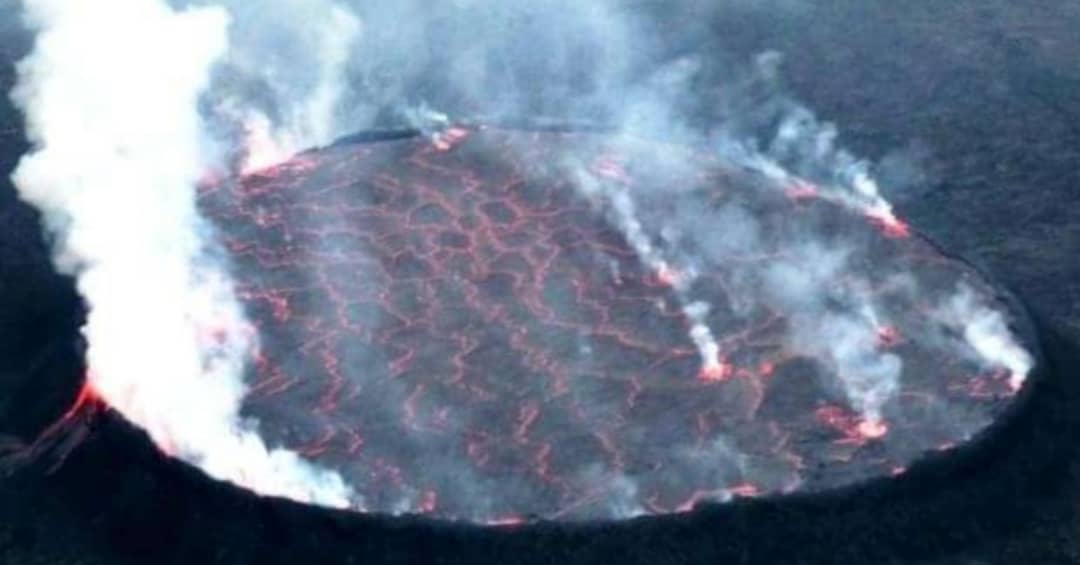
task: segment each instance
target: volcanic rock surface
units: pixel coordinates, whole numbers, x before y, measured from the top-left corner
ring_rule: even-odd
[[[587,133],[517,131],[482,128],[368,143],[345,143],[306,153],[276,167],[202,187],[199,204],[218,232],[260,342],[245,409],[267,439],[341,473],[355,490],[355,508],[373,512],[424,512],[447,518],[492,523],[541,518],[609,518],[687,510],[699,501],[825,489],[901,472],[923,454],[969,440],[1006,409],[1024,378],[981,354],[972,341],[975,323],[1010,322],[1016,317],[980,274],[897,221],[872,216],[824,187],[793,178],[786,184],[702,151]]]

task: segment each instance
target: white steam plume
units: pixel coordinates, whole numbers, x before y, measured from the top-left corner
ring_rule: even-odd
[[[342,507],[349,503],[349,490],[337,475],[318,470],[287,450],[269,449],[238,413],[245,389],[242,379],[245,358],[253,350],[253,340],[223,269],[209,258],[209,236],[195,209],[195,183],[205,169],[207,157],[197,105],[213,64],[225,52],[228,17],[223,9],[203,8],[176,12],[158,0],[110,0],[106,1],[26,0],[25,13],[28,25],[39,33],[34,51],[19,66],[19,83],[11,96],[26,115],[27,134],[35,149],[22,160],[13,178],[22,198],[40,210],[55,241],[57,267],[77,276],[79,290],[90,307],[85,332],[91,385],[107,401],[148,431],[157,443],[217,477],[255,488],[261,492]]]
[[[241,171],[249,172],[281,163],[304,149],[324,145],[360,127],[357,123],[344,119],[347,71],[352,49],[361,36],[361,21],[349,10],[331,0],[277,0],[271,3],[254,3],[242,0],[221,1],[234,16],[230,50],[214,85],[217,116],[241,124],[244,145]]]
[[[835,247],[827,247],[816,242],[800,244],[789,242],[788,257],[772,262],[753,278],[761,280],[760,292],[765,300],[779,305],[788,313],[791,326],[790,341],[797,350],[810,352],[830,365],[851,406],[869,422],[879,423],[884,405],[899,391],[902,372],[902,362],[898,355],[877,348],[878,326],[874,301],[868,293],[852,288],[836,289],[835,281],[853,272],[848,250]],[[827,303],[839,294],[854,302],[855,308],[831,308]],[[753,292],[752,288],[742,285],[743,292]]]
[[[637,205],[627,186],[614,180],[626,177],[619,163],[602,159],[590,169],[582,167],[570,158],[567,164],[576,176],[575,186],[589,198],[608,210],[610,219],[633,249],[644,266],[662,283],[672,288],[690,325],[688,335],[698,351],[701,358],[700,377],[711,380],[720,380],[729,376],[730,367],[721,356],[721,350],[713,331],[706,321],[710,308],[708,303],[693,299],[689,294],[688,289],[697,276],[697,271],[688,266],[675,266],[653,242],[638,216]]]
[[[955,294],[935,312],[941,323],[961,333],[965,341],[976,354],[977,360],[990,367],[1007,370],[1009,374],[1009,384],[1016,391],[1022,386],[1034,364],[1032,356],[1014,340],[1002,314],[984,304],[970,287],[960,283]]]

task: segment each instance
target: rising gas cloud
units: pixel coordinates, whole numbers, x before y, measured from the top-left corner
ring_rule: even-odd
[[[243,368],[256,342],[235,299],[227,274],[215,260],[213,237],[195,210],[195,186],[211,159],[197,105],[209,82],[212,66],[227,50],[228,13],[218,7],[176,11],[157,1],[118,0],[91,4],[49,0],[26,2],[24,17],[38,35],[33,53],[19,65],[19,83],[12,96],[25,115],[27,135],[33,146],[12,177],[22,197],[42,211],[47,229],[55,239],[55,261],[60,270],[76,275],[78,288],[89,308],[85,333],[90,384],[105,400],[148,431],[161,447],[200,466],[212,475],[269,493],[331,505],[347,505],[349,490],[337,476],[317,470],[289,451],[267,448],[253,427],[238,416],[244,392]]]

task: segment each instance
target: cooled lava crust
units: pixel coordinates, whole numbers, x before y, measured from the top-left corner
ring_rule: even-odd
[[[801,184],[784,187],[706,153],[585,133],[514,131],[486,128],[371,142],[342,143],[300,155],[285,164],[201,189],[200,204],[224,243],[239,292],[261,339],[245,409],[271,444],[286,446],[343,475],[356,491],[357,510],[384,513],[417,512],[457,520],[504,524],[530,518],[591,519],[689,510],[698,501],[827,489],[899,473],[921,456],[971,439],[1004,412],[1017,392],[1007,372],[935,343],[961,344],[956,331],[931,329],[935,309],[962,284],[1013,321],[1017,316],[973,268],[944,255],[918,233],[891,230]],[[792,343],[788,311],[750,293],[757,283],[745,276],[783,263],[787,245],[813,237],[823,245],[849,248],[850,277],[835,280],[837,296],[865,283],[879,308],[878,347],[903,359],[899,387],[884,405],[880,422],[869,422],[853,408],[830,362]],[[607,203],[581,187],[583,175],[632,196],[645,238],[669,260],[670,271],[647,265]],[[705,321],[720,348],[714,363],[706,362],[690,336],[689,301],[709,304]],[[754,242],[740,240],[728,223],[733,207],[749,214],[757,228]],[[691,241],[666,238],[671,218],[694,221]],[[914,285],[896,289],[897,275],[908,276]],[[693,284],[678,281],[692,265]]]

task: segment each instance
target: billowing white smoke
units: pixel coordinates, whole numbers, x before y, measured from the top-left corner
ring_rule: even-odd
[[[986,366],[1008,370],[1010,386],[1015,390],[1020,388],[1033,366],[1034,361],[1029,353],[1014,340],[1001,313],[983,304],[975,293],[969,286],[961,284],[954,295],[946,303],[939,306],[935,313],[942,324],[959,332],[975,354],[976,360]]]
[[[337,475],[316,469],[289,451],[267,448],[254,429],[238,416],[245,389],[242,379],[245,360],[255,346],[253,332],[247,327],[225,271],[211,259],[210,236],[195,210],[195,186],[208,161],[197,104],[216,60],[225,52],[228,17],[224,9],[204,8],[176,12],[159,0],[111,0],[96,2],[28,0],[25,4],[26,23],[38,33],[35,49],[19,66],[19,83],[12,96],[26,116],[27,134],[34,147],[13,174],[20,196],[41,210],[55,241],[57,267],[77,276],[78,288],[90,308],[85,328],[90,384],[111,404],[149,432],[155,442],[214,475],[267,493],[338,506],[349,503],[349,490]]]
[[[272,3],[255,3],[242,0],[217,2],[228,7],[234,17],[230,49],[215,85],[213,96],[218,116],[235,120],[243,129],[244,140],[242,171],[249,172],[283,162],[301,150],[323,145],[357,127],[355,122],[343,119],[346,88],[346,67],[362,29],[360,21],[351,11],[330,0],[278,0]]]
[[[833,124],[819,122],[815,116],[805,108],[794,105],[783,118],[773,139],[766,150],[761,150],[755,145],[749,145],[739,138],[721,137],[718,141],[722,153],[732,161],[757,171],[775,182],[778,187],[798,186],[814,192],[814,196],[840,204],[879,222],[888,231],[896,235],[906,235],[907,227],[895,215],[891,204],[883,196],[877,182],[869,172],[870,164],[853,156],[836,145],[837,130]],[[770,53],[762,57],[768,62]]]

